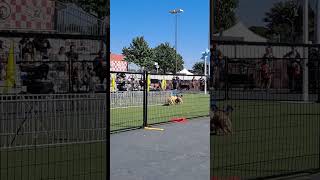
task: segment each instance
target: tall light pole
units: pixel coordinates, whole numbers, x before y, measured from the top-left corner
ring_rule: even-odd
[[[185,12],[181,9],[177,9],[169,11],[169,13],[175,15],[175,49],[176,53],[175,54],[175,73],[177,73],[177,46],[178,30],[178,16],[179,14]]]
[[[204,61],[204,70],[205,82],[205,86],[204,90],[206,95],[207,93],[207,61],[210,53],[210,49],[209,51],[207,48],[205,52],[202,52],[202,58]]]
[[[158,73],[159,65],[156,61],[154,64],[156,68],[157,72],[158,75]]]

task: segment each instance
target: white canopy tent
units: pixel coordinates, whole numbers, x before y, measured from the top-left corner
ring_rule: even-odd
[[[215,38],[228,39],[240,39],[247,42],[267,42],[267,39],[256,34],[247,28],[243,23],[239,21],[239,22],[230,28],[224,31],[220,34],[219,33],[215,34],[214,35]]]
[[[194,74],[190,72],[186,69],[185,68],[181,71],[177,73],[179,74],[190,75],[194,75]]]

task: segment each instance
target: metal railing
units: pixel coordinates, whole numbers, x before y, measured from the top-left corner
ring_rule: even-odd
[[[85,94],[58,94],[54,95],[0,95],[0,148],[9,148],[26,147],[64,144],[97,142],[104,141],[106,133],[106,102],[105,95]]]
[[[25,9],[25,11],[10,13],[12,11],[10,7],[14,7],[17,5],[12,2],[4,2],[3,8],[4,8],[3,14],[0,15],[2,20],[1,28],[1,32],[19,33],[20,32],[26,33],[60,34],[77,35],[97,37],[105,35],[106,31],[106,17],[100,19],[96,16],[84,10],[79,6],[74,3],[65,3],[58,1],[49,1],[41,1],[41,6],[40,10],[39,7],[33,3],[29,4]],[[16,17],[14,16],[25,17],[16,20],[18,24],[10,22],[11,19]],[[102,8],[107,8],[105,7],[99,7]]]
[[[55,13],[56,21],[56,30],[58,33],[77,34],[87,35],[100,36],[105,33],[105,28],[103,28],[105,24],[103,20],[99,19],[95,16],[87,12],[86,12],[79,7],[74,4],[70,3],[66,3],[56,2],[56,15]]]

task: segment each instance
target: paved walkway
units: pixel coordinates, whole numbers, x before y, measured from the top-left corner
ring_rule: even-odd
[[[210,160],[209,137],[209,118],[200,118],[202,119],[189,120],[186,124],[174,123],[158,126],[157,127],[165,129],[162,131],[157,131],[137,130],[115,134],[111,134],[111,161],[111,180],[169,180],[167,179],[183,180],[209,179],[209,164]]]

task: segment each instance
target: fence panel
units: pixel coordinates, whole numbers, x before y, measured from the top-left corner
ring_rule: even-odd
[[[319,155],[320,151],[319,147],[320,135],[318,130],[320,126],[319,120],[320,114],[318,101],[319,97],[319,51],[318,46],[273,44],[221,42],[217,41],[217,48],[223,55],[218,62],[212,57],[211,64],[213,69],[211,79],[216,80],[211,83],[210,109],[211,127],[211,177],[238,177],[242,179],[251,179],[273,177],[310,171],[319,170]],[[305,74],[309,74],[308,91],[303,90],[303,81]],[[308,60],[309,70],[304,69],[303,64]],[[305,101],[304,91],[308,96],[308,100]],[[229,51],[225,49],[238,49],[235,51]],[[213,48],[210,52],[217,52]],[[233,110],[227,106],[232,106]]]
[[[84,179],[89,180],[106,179],[107,175],[107,146],[106,139],[108,126],[106,97],[105,72],[106,63],[104,53],[108,44],[105,36],[108,23],[104,23],[110,18],[100,19],[87,12],[73,3],[62,3],[57,1],[43,0],[34,1],[26,0],[24,4],[13,1],[1,2],[2,8],[0,29],[0,180],[13,180]],[[16,12],[10,11],[10,9],[22,9]]]
[[[169,122],[174,120],[178,118],[185,118],[190,119],[198,117],[208,116],[209,102],[209,95],[204,93],[204,85],[205,77],[200,75],[166,75],[152,74],[152,72],[149,76],[150,80],[149,88],[150,90],[148,98],[149,102],[157,98],[161,100],[156,104],[148,104],[148,124],[153,124]],[[175,102],[178,95],[183,100],[180,102]],[[173,100],[172,105],[169,101]]]
[[[0,96],[0,139],[1,179],[64,179],[77,179],[81,178],[90,179],[102,179],[105,175],[105,159],[106,113],[106,102],[105,95],[81,94],[58,94],[54,95],[4,95]]]
[[[111,102],[110,106],[111,114],[111,119],[110,123],[112,132],[134,128],[141,128],[143,125],[143,117],[144,99],[144,95],[143,91],[144,89],[144,85],[143,81],[144,75],[143,73],[138,73],[128,74],[121,72],[113,72],[110,74],[111,80],[111,86],[110,84],[111,92],[110,96]]]
[[[204,93],[204,77],[201,75],[185,75],[159,74],[147,73],[112,72],[111,77],[111,83],[110,87],[113,91],[110,96],[111,98],[111,127],[112,131],[117,131],[126,129],[143,127],[145,121],[149,125],[167,122],[169,122],[175,118],[187,118],[191,119],[197,117],[208,116],[209,102],[209,95]],[[183,104],[168,105],[168,99],[176,92],[183,95]],[[174,85],[173,81],[177,76],[180,80]],[[144,111],[146,111],[147,117],[145,117]],[[145,97],[148,102],[145,102]]]

